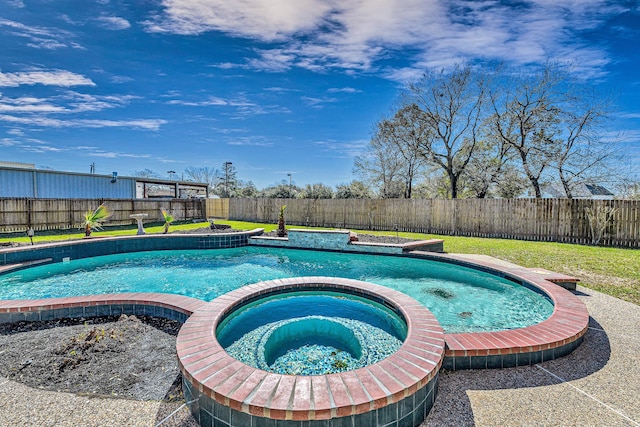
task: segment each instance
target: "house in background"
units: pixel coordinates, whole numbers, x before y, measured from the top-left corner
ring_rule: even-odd
[[[576,199],[587,199],[610,200],[614,199],[615,195],[611,191],[604,187],[599,185],[583,183],[577,183],[572,190],[572,197]],[[546,184],[542,189],[542,198],[568,198],[563,186],[560,183]]]

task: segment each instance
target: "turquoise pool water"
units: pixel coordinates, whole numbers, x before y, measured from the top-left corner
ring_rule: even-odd
[[[538,323],[549,317],[553,309],[551,302],[543,296],[524,287],[495,275],[455,265],[421,259],[313,251],[254,247],[250,246],[234,249],[143,252],[110,255],[39,266],[0,276],[0,299],[30,299],[126,292],[162,292],[186,295],[207,301],[244,285],[271,279],[304,276],[330,276],[362,280],[392,288],[411,296],[430,309],[447,332],[491,331],[523,327]]]
[[[376,363],[396,352],[406,337],[407,327],[403,319],[389,308],[368,299],[333,291],[307,291],[281,294],[264,298],[237,309],[221,322],[216,331],[217,339],[230,355],[248,365],[271,372],[294,375],[322,375],[356,369]]]

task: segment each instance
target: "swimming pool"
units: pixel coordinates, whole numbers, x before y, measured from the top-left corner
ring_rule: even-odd
[[[362,280],[395,289],[414,298],[431,310],[447,333],[484,332],[520,328],[540,323],[549,317],[553,311],[553,305],[547,297],[502,277],[462,266],[429,260],[404,257],[382,256],[247,246],[229,249],[160,251],[140,252],[101,256],[39,266],[0,276],[0,299],[34,299],[109,293],[136,292],[160,292],[184,295],[208,301],[245,285],[271,279],[305,276],[328,276]]]

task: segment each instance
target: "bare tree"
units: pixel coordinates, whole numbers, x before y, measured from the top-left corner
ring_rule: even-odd
[[[620,180],[618,184],[618,191],[621,196],[625,199],[640,200],[640,179],[637,175],[636,177],[630,176]]]
[[[512,147],[516,152],[520,160],[523,171],[526,175],[534,191],[536,198],[542,198],[541,183],[543,175],[557,156],[558,116],[560,111],[556,105],[555,95],[561,79],[555,66],[547,65],[542,71],[533,75],[524,74],[515,79],[509,79],[502,84],[494,86],[490,92],[490,96],[494,114],[491,121],[495,135],[504,143]]]
[[[607,117],[608,111],[607,103],[597,101],[598,96],[591,92],[580,91],[580,93],[567,92],[561,111],[561,132],[557,140],[557,155],[552,166],[557,170],[558,176],[568,198],[572,198],[575,185],[585,181],[593,182],[607,180],[613,173],[610,167],[610,161],[618,156],[617,141],[604,138],[601,129]]]
[[[528,185],[528,179],[514,166],[506,169],[496,182],[495,191],[495,196],[502,198],[516,198],[522,195],[525,191]]]
[[[506,179],[512,179],[518,175],[513,161],[514,155],[513,149],[508,145],[499,140],[488,138],[478,141],[476,148],[476,153],[470,160],[462,177],[464,186],[478,198],[483,198],[490,197],[493,192],[502,193],[500,187],[509,184]]]
[[[470,161],[475,155],[485,118],[485,103],[487,84],[484,73],[474,73],[471,67],[458,65],[450,72],[427,72],[421,80],[410,85],[406,98],[407,106],[415,105],[420,113],[414,115],[419,118],[425,137],[420,142],[422,153],[426,160],[442,168],[447,175],[451,189],[450,193],[452,198],[458,198],[460,179]]]
[[[401,107],[391,119],[383,119],[377,125],[377,129],[379,137],[384,139],[397,149],[404,163],[402,170],[402,177],[404,181],[404,198],[411,198],[412,194],[413,184],[424,161],[421,148],[425,143],[424,141],[430,137],[428,129],[423,126],[423,122],[420,118],[421,112],[417,105],[413,104],[409,104]]]
[[[235,197],[238,187],[237,171],[231,162],[224,162],[221,169],[216,171],[216,182],[214,190],[214,193],[224,198]]]
[[[372,187],[377,188],[378,193],[381,198],[401,198],[404,192],[403,174],[404,162],[402,157],[393,144],[376,132],[370,141],[366,152],[362,155],[355,158],[354,163],[354,173],[360,177],[363,181],[369,183]]]
[[[617,210],[616,208],[602,204],[596,204],[590,207],[586,207],[585,211],[588,221],[590,233],[592,238],[591,243],[594,245],[598,245],[603,237],[606,231],[612,223]]]
[[[301,194],[299,198],[312,199],[329,199],[333,198],[333,189],[325,184],[319,183],[312,184],[307,184]]]
[[[340,184],[336,186],[335,199],[364,199],[371,198],[372,194],[370,189],[365,183],[361,181],[354,180],[347,184]]]
[[[189,166],[185,168],[184,173],[187,179],[187,180],[204,183],[208,183],[211,191],[215,188],[216,182],[217,172],[215,168],[204,167],[196,166]]]
[[[258,197],[259,193],[255,185],[252,181],[244,181],[240,180],[237,187],[236,192],[236,197],[249,198],[253,198]]]
[[[290,186],[288,181],[282,179],[279,183],[269,186],[263,189],[259,192],[258,197],[273,198],[281,198],[285,199],[292,198],[296,198],[300,193],[300,188],[295,185],[295,183]]]
[[[142,170],[137,170],[132,173],[132,176],[142,178],[151,178],[158,179],[160,178],[160,174],[152,170],[147,168]]]
[[[541,185],[545,179],[559,179],[568,198],[572,198],[572,192],[577,184],[587,181],[595,182],[610,174],[609,163],[617,156],[616,141],[604,139],[602,130],[609,110],[609,102],[577,79],[567,64],[547,63],[534,73],[522,73],[496,87],[490,92],[494,114],[492,120],[493,130],[498,137],[517,152],[522,167],[537,198],[541,197]],[[552,177],[551,170],[557,172],[557,178]]]

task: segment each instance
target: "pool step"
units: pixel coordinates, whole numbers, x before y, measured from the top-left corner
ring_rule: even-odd
[[[36,265],[45,263],[52,262],[53,258],[43,258],[45,259],[32,260],[19,263],[2,265],[0,267],[0,273],[5,273],[29,267]]]
[[[555,272],[550,271],[542,268],[527,268],[530,272],[541,275],[545,280],[549,281],[569,290],[576,290],[577,282],[579,282],[579,279],[574,277]]]

